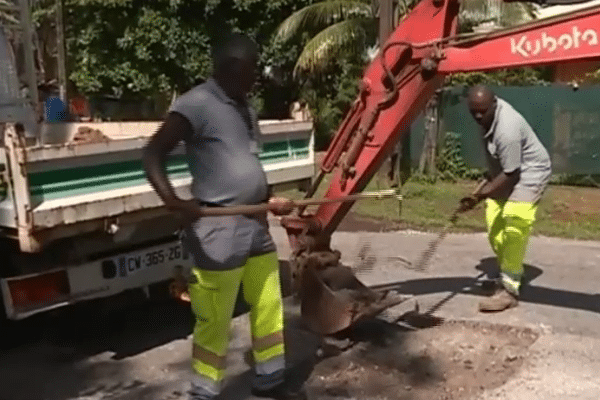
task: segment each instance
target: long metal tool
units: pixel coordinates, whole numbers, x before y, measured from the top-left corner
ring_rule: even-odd
[[[352,325],[361,319],[370,318],[380,314],[389,308],[405,301],[412,297],[398,294],[390,296],[391,290],[375,290],[362,284],[354,275],[351,269],[338,266],[322,269],[316,268],[308,261],[302,270],[301,297],[303,318],[311,330],[326,335],[338,332]],[[453,213],[448,224],[437,237],[428,247],[417,264],[417,269],[425,270],[437,248],[458,218],[458,214],[462,211],[462,207],[458,207]],[[482,181],[478,186],[476,191],[480,190],[486,182]],[[425,315],[429,320],[436,318],[431,315]],[[364,256],[368,249],[358,254]],[[438,309],[434,308],[431,314]],[[314,265],[322,265],[315,262]]]
[[[435,239],[431,241],[414,266],[407,266],[407,268],[413,270],[421,272],[425,271],[429,267],[432,257],[436,252],[440,244],[447,235],[452,227],[456,224],[459,215],[462,211],[460,205],[451,215],[448,221],[441,231],[438,234]],[[488,182],[484,180],[479,184],[475,190],[477,192]]]
[[[334,198],[320,199],[306,199],[293,201],[293,207],[298,208],[314,205],[336,202],[353,201],[369,199],[374,199],[395,198],[401,201],[402,197],[397,190],[392,189],[374,192],[366,192]],[[277,205],[267,204],[260,204],[258,205],[249,205],[218,207],[203,207],[203,214],[210,216],[221,216],[247,214],[263,213],[270,210],[276,209]],[[169,288],[172,297],[186,303],[190,302],[187,284],[187,279],[182,270],[176,270]],[[332,307],[336,306],[340,313],[348,305],[334,296],[330,289],[322,288],[326,285],[315,285],[321,290],[319,298],[323,296],[332,298],[331,303]],[[370,313],[377,311],[377,306],[385,307],[379,304],[359,310],[356,319]],[[383,293],[379,295],[384,305],[400,302],[398,299],[383,299],[387,296]],[[368,290],[354,278],[356,282],[352,282],[356,287],[363,290]],[[312,278],[311,283],[321,278],[310,275],[306,278]],[[339,328],[339,324],[334,327]]]
[[[421,272],[424,272],[428,267],[434,254],[435,254],[440,244],[447,235],[458,219],[459,209],[454,211],[449,220],[443,228],[438,234],[435,239],[431,241],[416,263],[414,265],[409,265],[405,268]]]
[[[394,198],[402,201],[402,197],[397,190],[391,189],[374,192],[366,192],[343,196],[333,198],[317,199],[311,199],[293,200],[291,205],[294,209],[313,205],[318,205],[330,203],[358,201],[357,200]],[[279,209],[279,206],[275,204],[259,204],[255,205],[247,205],[216,207],[203,207],[202,215],[211,216],[220,216],[263,213],[267,211]]]
[[[453,298],[460,293],[460,290],[451,293],[424,312],[419,312],[419,303],[415,301],[415,309],[407,312],[397,318],[394,318],[394,323],[402,324],[405,328],[416,329],[441,325],[445,319],[433,315]],[[460,205],[452,214],[449,221],[435,239],[431,241],[417,262],[414,267],[407,266],[406,268],[422,272],[427,269],[433,256],[437,250],[441,242],[447,235],[451,227],[455,224],[458,219],[458,215],[462,212]],[[370,287],[375,290],[396,290],[398,285],[388,285],[384,284]],[[478,192],[488,181],[484,179],[477,187],[474,192]],[[473,280],[475,281],[479,280],[486,273],[482,273]]]

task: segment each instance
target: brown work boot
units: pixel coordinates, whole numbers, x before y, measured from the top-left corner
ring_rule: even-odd
[[[518,301],[517,296],[509,292],[505,289],[501,288],[492,296],[486,299],[482,300],[479,304],[479,311],[484,312],[498,312],[503,311],[507,309],[515,307],[518,305]]]
[[[497,279],[489,279],[478,282],[476,287],[484,294],[488,296],[494,295],[498,290],[503,288],[502,283]]]
[[[285,382],[273,388],[268,390],[261,390],[254,388],[251,389],[251,394],[256,397],[262,398],[266,398],[276,400],[307,400],[307,395],[304,387],[297,388],[293,388],[289,387]]]

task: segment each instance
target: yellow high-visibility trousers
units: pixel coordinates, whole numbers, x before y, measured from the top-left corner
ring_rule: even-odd
[[[192,367],[195,374],[192,384],[196,387],[201,388],[207,398],[220,392],[226,368],[225,360],[228,346],[230,324],[241,282],[245,300],[251,306],[250,317],[256,377],[254,385],[267,389],[278,384],[282,380],[285,366],[283,328],[283,309],[280,282],[278,257],[276,251],[266,254],[250,257],[242,267],[225,271],[211,271],[194,268],[189,286],[192,311],[196,319],[193,335],[193,346]]]
[[[532,226],[535,220],[538,207],[536,203],[527,202],[501,201],[487,198],[486,203],[486,220],[488,232],[488,238],[492,248],[497,257],[500,266],[502,285],[512,293],[518,296],[523,274],[523,264]]]

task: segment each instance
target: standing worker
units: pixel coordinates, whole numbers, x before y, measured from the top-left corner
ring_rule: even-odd
[[[518,298],[523,272],[523,263],[532,226],[535,220],[539,201],[548,184],[551,174],[551,161],[548,153],[524,117],[505,101],[499,98],[487,87],[479,85],[470,89],[468,96],[468,105],[471,115],[482,128],[482,136],[488,167],[485,184],[470,196],[461,200],[464,210],[471,209],[482,200],[486,200],[486,218],[489,241],[493,250],[497,257],[501,275],[501,285],[491,297],[482,301],[479,306],[480,311],[498,312],[518,305]]]
[[[212,77],[175,100],[163,124],[149,142],[144,154],[144,167],[149,180],[167,208],[182,215],[184,222],[182,243],[193,256],[195,263],[188,287],[192,310],[196,319],[193,335],[191,400],[212,400],[220,393],[225,371],[230,323],[241,283],[245,299],[251,307],[250,316],[256,376],[251,391],[254,396],[278,399],[306,399],[303,388],[293,391],[285,378],[283,310],[278,261],[275,244],[270,234],[266,214],[226,216],[203,216],[203,208],[272,202],[277,215],[289,214],[293,203],[289,200],[270,197],[266,175],[258,158],[260,134],[256,113],[248,103],[247,96],[255,83],[258,54],[257,45],[244,35],[234,34],[215,49],[213,54],[214,72]],[[165,172],[165,158],[182,140],[185,144],[193,180],[191,189],[194,199],[186,201],[177,197]]]

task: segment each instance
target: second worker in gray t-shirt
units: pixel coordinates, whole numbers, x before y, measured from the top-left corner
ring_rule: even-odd
[[[471,114],[481,128],[481,138],[488,166],[485,184],[471,196],[462,200],[465,210],[472,208],[480,201],[486,200],[486,222],[490,244],[497,257],[500,268],[501,282],[493,296],[480,302],[479,311],[498,312],[518,305],[518,298],[523,272],[523,263],[532,226],[535,220],[539,201],[547,186],[551,175],[551,161],[547,151],[523,116],[506,101],[497,97],[490,89],[484,86],[475,86],[469,90],[468,104]]]

